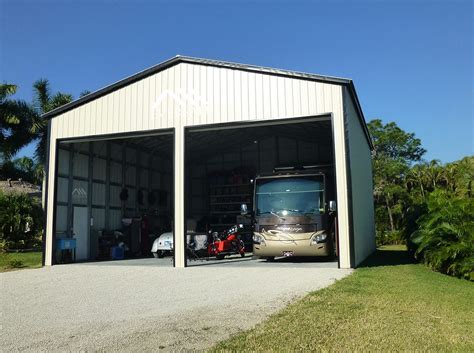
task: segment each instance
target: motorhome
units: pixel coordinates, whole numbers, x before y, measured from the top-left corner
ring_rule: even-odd
[[[311,167],[304,168],[285,168],[275,169],[273,175],[259,176],[254,180],[254,209],[251,213],[253,224],[253,251],[256,256],[272,261],[275,257],[286,256],[323,256],[332,257],[337,253],[336,217],[334,183],[331,168]],[[242,214],[248,213],[246,205],[242,205]]]

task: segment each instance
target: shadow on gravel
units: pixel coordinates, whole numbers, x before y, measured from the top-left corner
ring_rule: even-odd
[[[372,255],[361,264],[357,267],[368,267],[391,266],[401,265],[412,264],[416,262],[407,250],[377,249]]]

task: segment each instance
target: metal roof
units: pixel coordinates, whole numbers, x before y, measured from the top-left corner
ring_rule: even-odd
[[[354,102],[356,108],[359,114],[359,118],[371,149],[373,149],[373,145],[368,131],[363,113],[356,92],[355,87],[351,79],[294,71],[278,69],[260,66],[223,61],[183,56],[178,55],[174,57],[137,73],[91,93],[42,115],[43,118],[49,119],[108,94],[114,91],[130,84],[136,82],[180,63],[185,63],[231,69],[277,76],[314,81],[345,86],[348,90]]]

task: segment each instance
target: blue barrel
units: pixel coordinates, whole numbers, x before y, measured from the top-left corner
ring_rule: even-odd
[[[76,239],[68,238],[57,238],[56,241],[56,249],[59,250],[72,250],[76,248]]]
[[[115,246],[116,247],[111,247],[111,259],[114,260],[123,260],[124,258],[124,249],[123,247]]]

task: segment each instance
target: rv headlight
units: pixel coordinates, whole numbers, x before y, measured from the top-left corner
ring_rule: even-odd
[[[263,236],[259,234],[254,234],[253,236],[253,240],[254,244],[262,245],[266,245],[265,242],[265,240]]]
[[[327,241],[327,234],[325,233],[321,233],[316,235],[312,238],[312,243],[315,244],[323,243]]]

